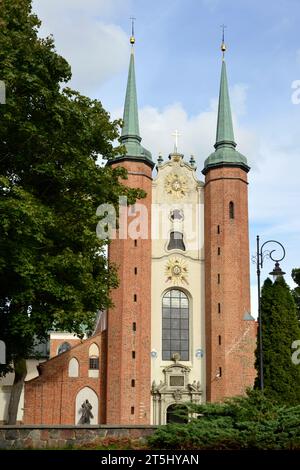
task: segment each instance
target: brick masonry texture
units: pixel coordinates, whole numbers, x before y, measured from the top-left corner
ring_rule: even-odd
[[[86,340],[69,350],[39,365],[40,376],[25,383],[24,422],[26,424],[75,424],[75,405],[77,393],[84,387],[89,387],[97,394],[99,403],[99,412],[98,423],[105,423],[106,357],[106,333],[104,332]],[[88,376],[89,364],[89,346],[94,343],[98,345],[100,351],[99,364],[99,378],[91,378]],[[77,359],[79,363],[79,377],[69,377],[68,372],[69,362],[73,357]]]
[[[53,426],[49,427],[45,426],[0,426],[0,449],[28,449],[32,448],[37,449],[53,448],[60,447],[81,445],[93,443],[101,444],[101,440],[111,437],[116,438],[128,438],[134,440],[142,440],[154,433],[156,426],[129,426],[125,427],[111,426],[91,426],[87,427],[81,426]]]
[[[152,187],[152,172],[150,166],[142,162],[132,161],[126,161],[121,163],[128,171],[127,186],[142,189],[147,193],[147,197],[138,202],[146,206],[147,210],[148,233],[145,239],[138,238],[136,242],[130,237],[126,239],[114,239],[109,246],[109,262],[117,265],[120,281],[119,287],[111,293],[114,307],[109,310],[108,317],[107,380],[107,424],[150,424],[150,343],[151,321],[151,213]],[[136,331],[133,331],[133,323],[136,323]],[[135,218],[128,216],[128,222]],[[132,351],[135,351],[135,358],[132,357]],[[132,380],[136,381],[133,387]]]
[[[246,172],[238,168],[223,167],[210,170],[206,175],[205,184],[205,277],[207,376],[207,401],[219,401],[225,397],[244,394],[246,387],[253,385],[256,373],[254,367],[254,355],[257,325],[255,321],[244,320],[245,313],[250,311],[249,239],[248,230],[248,209],[247,176]],[[230,202],[234,202],[234,218],[230,217],[229,206]],[[222,338],[219,345],[219,334]]]

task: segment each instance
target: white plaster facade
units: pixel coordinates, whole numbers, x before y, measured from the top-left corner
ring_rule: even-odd
[[[8,375],[0,378],[0,423],[7,421],[8,411],[8,407],[10,399],[11,390],[14,380],[14,372],[6,374]],[[26,382],[39,376],[38,372],[37,367],[40,362],[43,362],[36,359],[29,359],[26,361],[27,369]],[[18,408],[17,421],[20,422],[23,420],[24,404],[24,387],[23,387]]]
[[[152,424],[164,424],[166,420],[166,414],[168,406],[175,403],[187,401],[205,401],[205,360],[203,356],[205,349],[205,329],[204,260],[204,184],[196,179],[194,166],[183,161],[183,156],[175,153],[170,155],[169,160],[158,165],[158,173],[153,182],[152,203],[152,296],[151,355],[152,409]],[[185,293],[189,300],[189,361],[166,361],[162,359],[162,300],[165,293],[172,288],[179,289]],[[177,231],[183,233],[184,251],[180,249],[168,249],[171,231]],[[176,374],[176,370],[185,377],[180,387],[171,386],[168,377]],[[172,220],[170,213],[174,210],[182,210],[183,220]]]

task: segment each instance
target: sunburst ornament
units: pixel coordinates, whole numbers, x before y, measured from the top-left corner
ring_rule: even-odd
[[[186,263],[186,261],[181,258],[177,257],[172,257],[167,261],[165,269],[166,278],[166,282],[170,282],[174,285],[181,285],[188,284],[187,275],[188,275],[188,271]]]
[[[168,194],[174,196],[179,199],[180,198],[181,198],[187,194],[188,186],[186,178],[182,176],[180,176],[176,173],[171,173],[166,177],[165,182],[165,189],[167,193]]]

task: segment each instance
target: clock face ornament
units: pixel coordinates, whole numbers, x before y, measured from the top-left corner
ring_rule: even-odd
[[[188,187],[186,178],[175,173],[171,173],[166,177],[165,182],[165,189],[168,195],[174,196],[179,199],[180,198],[184,197],[187,193]]]

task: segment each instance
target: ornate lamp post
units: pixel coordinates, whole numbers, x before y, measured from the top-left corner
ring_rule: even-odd
[[[273,240],[269,240],[265,242],[260,246],[260,239],[257,235],[257,251],[255,259],[257,270],[258,301],[258,311],[259,333],[259,362],[260,372],[259,376],[260,382],[260,388],[263,392],[264,388],[263,361],[263,354],[262,331],[261,304],[261,295],[260,274],[263,267],[264,258],[268,258],[275,262],[275,266],[272,272],[268,273],[273,276],[274,281],[280,276],[282,276],[286,273],[282,271],[280,267],[279,262],[283,260],[285,256],[285,249],[281,243],[277,241]],[[273,255],[276,249],[264,251],[264,247],[269,243],[271,243],[279,245],[283,253],[282,257],[277,259]]]

